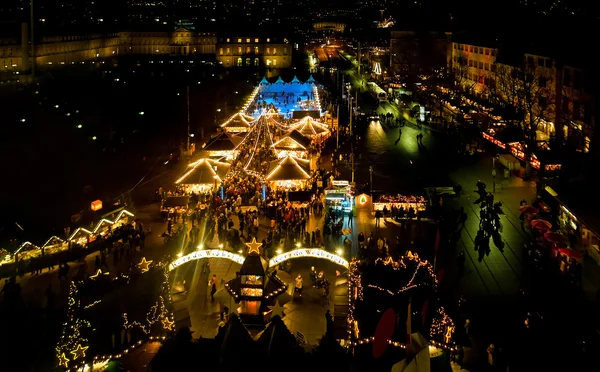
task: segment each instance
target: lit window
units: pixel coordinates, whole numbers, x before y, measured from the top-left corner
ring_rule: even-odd
[[[241,54],[242,52],[242,47],[238,47],[238,54]]]
[[[221,55],[223,55],[223,48],[220,48],[219,53]]]
[[[241,37],[240,39],[239,37],[237,40],[238,43],[241,43],[242,41]]]
[[[273,66],[276,66],[277,64],[277,59],[273,59]]]
[[[266,54],[270,54],[270,49],[268,46],[266,49]]]
[[[257,38],[255,38],[255,43],[258,43],[259,41],[259,39]]]
[[[230,42],[230,38],[227,38],[226,41],[227,42],[229,43]]]
[[[270,38],[267,38],[266,41],[269,42],[270,42]]]
[[[250,43],[251,41],[248,37],[246,40],[246,43]]]
[[[273,48],[273,54],[277,54],[277,48]]]

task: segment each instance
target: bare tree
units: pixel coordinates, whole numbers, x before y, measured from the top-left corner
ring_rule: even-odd
[[[468,58],[464,52],[458,51],[456,55],[456,60],[453,61],[452,66],[452,70],[450,73],[451,83],[455,91],[464,92],[470,91],[477,82],[470,80],[468,62]]]
[[[512,65],[500,63],[495,63],[496,90],[493,98],[506,107],[511,109],[514,115],[507,119],[522,130],[526,147],[525,156],[529,159],[533,151],[537,147],[538,133],[540,126],[544,120],[552,121],[555,110],[554,103],[554,86],[550,83],[553,79],[551,72],[542,66],[538,66],[533,63],[526,63],[524,59],[522,63]]]

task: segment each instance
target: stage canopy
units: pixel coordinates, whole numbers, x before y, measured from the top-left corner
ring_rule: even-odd
[[[247,132],[252,125],[251,123],[255,120],[252,116],[242,113],[238,113],[234,115],[221,125],[221,126],[225,131],[234,133],[241,132]]]
[[[280,160],[271,162],[270,170],[266,178],[267,181],[276,181],[299,180],[303,180],[310,179],[310,162],[307,160],[299,159],[292,156],[288,156]]]
[[[187,171],[180,179],[176,181],[176,184],[193,185],[211,185],[215,183],[215,179],[219,183],[224,179],[230,167],[229,163],[214,160],[207,158],[202,158],[195,162],[189,164]]]
[[[310,145],[311,139],[306,137],[300,133],[296,130],[292,130],[289,134],[273,144],[274,148],[278,150],[305,151]]]

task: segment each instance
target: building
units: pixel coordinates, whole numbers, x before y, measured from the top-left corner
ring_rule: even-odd
[[[217,37],[215,32],[197,32],[191,31],[185,28],[179,28],[172,32],[120,32],[119,36],[122,54],[165,55],[214,55]]]
[[[219,63],[226,67],[258,67],[263,66],[275,68],[289,68],[292,64],[292,45],[285,38],[250,36],[225,36],[219,38],[216,47],[216,58]]]
[[[54,68],[61,65],[78,64],[126,55],[140,55],[215,56],[225,67],[258,66],[289,68],[292,63],[292,45],[284,38],[272,37],[222,37],[218,39],[216,32],[196,32],[181,27],[171,32],[127,31],[115,33],[44,37],[35,46],[36,68],[41,69]],[[15,38],[0,39],[0,80],[8,80],[18,75],[26,73],[30,70],[30,57],[27,25],[23,23],[21,43]]]
[[[498,48],[482,44],[452,42],[450,64],[450,69],[453,83],[456,89],[465,92],[486,96],[491,92],[495,91],[495,78],[494,73],[495,69],[496,57],[498,53]]]

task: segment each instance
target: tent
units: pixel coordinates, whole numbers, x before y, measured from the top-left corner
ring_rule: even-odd
[[[289,134],[273,144],[274,148],[278,150],[305,151],[309,147],[311,140],[296,130],[292,130]]]
[[[234,151],[243,139],[243,138],[233,135],[229,133],[223,133],[216,136],[211,139],[203,146],[202,151],[213,152],[227,152]]]
[[[280,160],[272,162],[266,179],[268,181],[276,181],[299,180],[306,180],[310,178],[310,162],[307,160],[299,159],[292,156],[288,156]]]
[[[260,81],[259,85],[266,85],[270,84],[268,80],[267,81],[266,77],[262,77],[264,78]]]
[[[254,121],[254,117],[241,113],[237,113],[220,126],[227,132],[237,133],[240,132],[247,132],[252,125],[250,124]]]
[[[311,116],[306,116],[300,120],[298,124],[295,128],[301,134],[309,137],[321,135],[325,135],[329,133],[329,130],[326,124],[324,124],[315,120]]]
[[[279,76],[275,84],[284,84],[284,81],[282,80],[281,76]]]
[[[257,352],[263,355],[264,358],[289,361],[297,358],[303,356],[304,352],[303,348],[298,343],[295,336],[291,333],[279,315],[275,315],[264,331],[259,334],[256,341],[257,345]]]
[[[297,77],[298,76],[294,76],[292,81],[291,82],[291,83],[298,84],[302,84]]]
[[[203,158],[190,164],[184,175],[176,181],[176,184],[193,185],[212,185],[216,181],[220,183],[228,172],[230,167],[229,163],[219,161],[206,158]]]
[[[305,83],[316,83],[316,82],[312,75],[310,75],[308,79]]]

